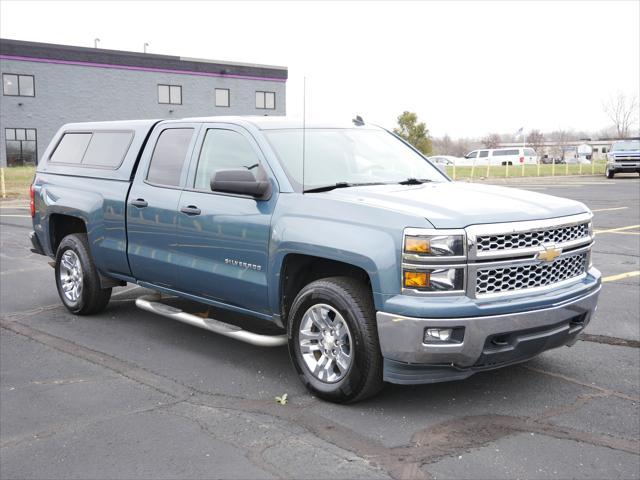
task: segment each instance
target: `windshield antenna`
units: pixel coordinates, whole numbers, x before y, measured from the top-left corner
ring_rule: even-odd
[[[303,130],[302,135],[302,192],[304,195],[305,189],[305,164],[306,142],[306,75],[303,79],[303,111],[302,126]]]

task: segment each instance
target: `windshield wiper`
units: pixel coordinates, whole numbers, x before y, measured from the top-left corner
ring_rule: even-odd
[[[303,193],[310,193],[323,192],[330,191],[335,189],[352,187],[363,186],[380,185],[384,185],[386,182],[376,182],[356,183],[340,182],[335,183],[335,184],[316,187],[304,190]]]
[[[352,186],[352,185],[347,182],[338,182],[332,185],[327,185],[313,188],[304,190],[303,194],[304,193],[324,192],[339,188],[346,188]]]
[[[397,183],[401,185],[417,185],[429,182],[431,182],[434,180],[426,179],[419,179],[411,177]]]

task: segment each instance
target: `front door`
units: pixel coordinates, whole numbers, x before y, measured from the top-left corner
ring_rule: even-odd
[[[251,135],[242,128],[225,124],[210,124],[203,127],[197,144],[198,158],[193,159],[185,189],[180,198],[178,210],[178,276],[182,291],[213,301],[245,308],[256,312],[270,313],[267,284],[268,253],[271,217],[276,203],[277,189],[273,188],[269,199],[258,200],[249,196],[212,192],[210,188],[211,177],[216,171],[226,169],[247,169],[256,175],[262,170],[269,176],[274,188],[274,181],[257,144]]]
[[[185,184],[188,168],[188,160],[197,127],[183,124],[174,124],[155,133],[148,144],[154,148],[147,148],[138,168],[138,172],[131,188],[127,202],[127,216],[128,258],[133,275],[136,279],[169,288],[176,288],[176,267],[174,263],[177,225],[178,205],[182,188]]]

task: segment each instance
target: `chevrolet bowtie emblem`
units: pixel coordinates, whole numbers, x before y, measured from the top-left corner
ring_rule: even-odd
[[[544,250],[537,253],[535,259],[545,262],[551,262],[560,256],[562,252],[562,248],[558,248],[553,245],[543,245]]]

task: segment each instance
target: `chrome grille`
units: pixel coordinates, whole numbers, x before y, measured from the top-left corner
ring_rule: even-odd
[[[588,222],[584,223],[542,230],[514,233],[509,234],[480,236],[477,239],[477,250],[480,252],[486,252],[534,247],[547,243],[561,243],[579,239],[589,236],[589,231]]]
[[[551,263],[528,264],[519,266],[515,265],[511,266],[478,269],[476,279],[476,295],[498,293],[546,286],[582,275],[587,269],[587,252],[576,255],[560,258]]]

